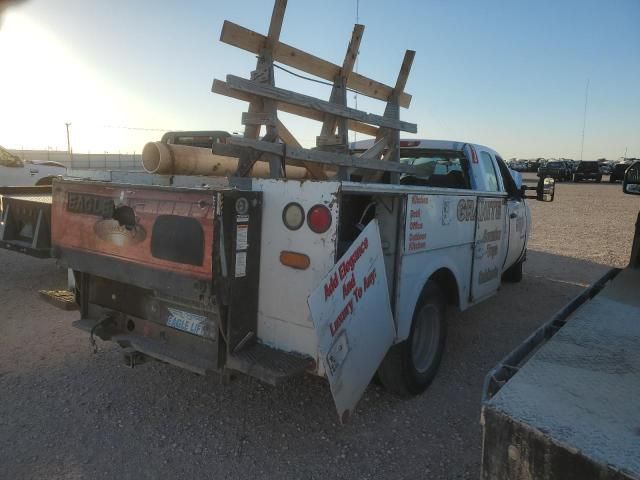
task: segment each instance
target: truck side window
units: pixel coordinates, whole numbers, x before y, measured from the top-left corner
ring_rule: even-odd
[[[481,154],[481,162],[487,191],[494,191],[496,192],[500,191],[497,177],[493,161],[489,153],[482,151]]]
[[[402,174],[400,180],[401,184],[408,185],[419,185],[445,188],[470,189],[468,162],[461,152],[437,152],[418,149],[405,149],[401,151],[400,163],[410,165],[416,168],[416,174]]]
[[[501,173],[504,185],[509,197],[516,198],[521,198],[521,193],[518,189],[516,184],[507,166],[502,159],[498,156],[496,156],[496,160]]]

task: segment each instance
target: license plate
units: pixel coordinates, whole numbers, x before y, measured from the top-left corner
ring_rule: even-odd
[[[169,314],[166,325],[173,328],[190,333],[195,335],[204,336],[207,319],[203,316],[168,307]]]

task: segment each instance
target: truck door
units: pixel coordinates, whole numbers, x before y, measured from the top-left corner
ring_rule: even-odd
[[[481,151],[478,169],[483,178],[484,191],[495,192],[495,195],[478,195],[476,210],[476,228],[471,285],[471,302],[474,303],[495,293],[500,285],[502,270],[506,256],[507,244],[506,237],[508,233],[506,222],[507,213],[506,200],[501,194],[502,190],[496,165],[490,153],[485,151]]]
[[[507,202],[507,211],[506,220],[508,223],[507,252],[503,268],[503,270],[508,268],[517,262],[521,257],[525,248],[526,238],[527,211],[524,200],[509,171],[507,166],[501,158],[496,155],[496,159],[502,178],[504,188],[508,195]]]

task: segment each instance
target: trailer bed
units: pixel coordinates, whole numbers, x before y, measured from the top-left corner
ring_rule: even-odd
[[[484,439],[483,452],[483,478],[543,479],[552,478],[575,479],[598,478],[640,479],[640,296],[637,289],[640,284],[640,270],[628,268],[622,271],[593,298],[578,309],[562,328],[533,354],[511,379],[504,383],[493,397],[485,401],[483,408]]]

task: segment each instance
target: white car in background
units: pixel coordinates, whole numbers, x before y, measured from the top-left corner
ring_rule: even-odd
[[[23,161],[0,146],[0,187],[7,186],[19,186],[50,185],[54,178],[65,175],[66,171],[66,167],[60,163],[49,161]]]

